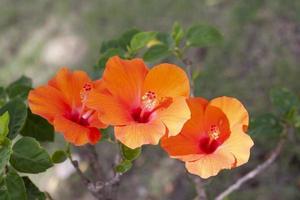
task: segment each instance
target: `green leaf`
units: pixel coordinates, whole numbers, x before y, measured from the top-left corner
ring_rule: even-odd
[[[107,127],[106,129],[102,129],[101,132],[102,134],[101,141],[105,141],[114,142],[115,140],[114,131],[112,126]]]
[[[141,148],[132,149],[128,147],[123,144],[121,144],[121,148],[123,157],[124,158],[127,160],[132,161],[136,159],[140,156],[141,152]]]
[[[8,137],[11,139],[13,139],[19,134],[23,127],[25,123],[27,115],[27,109],[25,104],[21,99],[17,98],[9,102],[3,106],[0,110],[0,115],[6,112],[7,110],[9,113],[10,118],[9,125],[9,130]]]
[[[282,133],[283,129],[283,127],[279,119],[274,115],[270,113],[269,113],[257,117],[251,120],[249,133],[252,135],[259,136],[265,135],[268,136],[277,136]]]
[[[56,163],[60,163],[64,162],[67,158],[66,152],[62,150],[57,150],[59,151],[55,151],[52,156],[52,162],[58,164]]]
[[[147,50],[143,56],[143,59],[148,62],[153,62],[153,61],[165,58],[169,55],[170,55],[170,52],[167,46],[165,45],[160,44],[151,47]]]
[[[136,51],[146,46],[151,40],[155,39],[157,33],[155,32],[142,32],[135,34],[132,39],[130,43],[130,46],[132,51]]]
[[[138,29],[132,28],[134,29],[131,29],[123,33],[119,39],[118,39],[120,47],[124,50],[126,51],[128,47],[129,45],[130,47],[130,43],[134,35],[135,35],[140,32]]]
[[[118,166],[117,165],[115,170],[120,173],[124,173],[131,169],[132,165],[132,162],[128,160],[123,160]]]
[[[198,25],[192,27],[188,30],[186,35],[187,39],[187,46],[200,47],[207,47],[212,46],[218,44],[222,42],[223,38],[220,32],[215,28],[211,26],[205,25]]]
[[[139,32],[141,32],[137,29],[133,28],[133,29],[128,30],[121,35],[118,39],[115,39],[103,42],[101,46],[100,53],[104,53],[110,49],[121,49],[125,51],[127,51],[127,48],[130,44],[130,42],[133,36]]]
[[[101,69],[102,68],[104,68],[108,59],[113,56],[117,55],[121,57],[124,57],[125,53],[125,51],[121,49],[110,49],[108,50],[102,55],[101,56],[98,62],[98,63],[97,67]]]
[[[175,43],[176,46],[180,46],[179,45],[184,36],[184,31],[183,29],[178,22],[175,22],[173,26],[171,34],[172,38]]]
[[[12,99],[18,97],[24,100],[27,98],[28,94],[32,87],[32,81],[30,78],[23,76],[17,80],[10,84],[6,89],[6,91],[10,99]]]
[[[8,164],[10,157],[12,153],[11,145],[11,141],[7,138],[1,143],[0,148],[0,175],[2,174],[4,170],[6,165]]]
[[[8,174],[0,180],[0,199],[3,200],[32,200],[27,198],[25,186],[23,180],[13,169],[9,169]]]
[[[38,189],[36,185],[29,179],[29,177],[25,176],[27,177],[22,177],[23,181],[25,185],[27,197],[28,200],[44,200],[46,199],[46,195]]]
[[[48,123],[49,122],[45,119],[39,116],[34,114],[28,109],[28,114],[26,122],[22,130],[21,131],[21,135],[26,136],[32,137],[36,139],[41,142],[48,141],[54,141],[54,129],[52,125]]]
[[[7,95],[5,89],[2,87],[0,87],[0,107],[4,105],[6,103],[7,99]]]
[[[291,112],[294,112],[298,109],[300,108],[300,104],[299,99],[297,96],[287,89],[285,88],[274,88],[276,89],[272,89],[270,94],[272,103],[276,108],[280,114],[285,116],[286,117],[292,114]]]
[[[49,168],[53,166],[51,159],[49,155],[46,150],[42,148],[38,142],[34,138],[28,137],[23,137],[14,144],[13,149],[13,153],[10,159],[10,162],[13,167],[17,170],[21,172],[28,173],[38,173],[46,171]]]
[[[5,139],[9,132],[9,114],[6,110],[6,112],[0,116],[0,145],[4,139]]]

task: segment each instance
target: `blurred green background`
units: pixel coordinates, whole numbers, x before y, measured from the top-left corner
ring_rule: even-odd
[[[269,89],[278,86],[284,86],[299,94],[300,58],[300,0],[132,0],[62,0],[58,1],[44,0],[0,0],[0,85],[5,85],[23,74],[33,78],[35,85],[44,83],[62,66],[68,66],[75,69],[84,69],[93,74],[93,65],[98,61],[101,42],[112,39],[128,29],[136,27],[142,30],[169,31],[176,20],[186,27],[200,23],[213,24],[224,34],[224,43],[220,46],[203,51],[198,49],[189,52],[189,56],[196,61],[195,67],[201,72],[196,82],[196,94],[209,98],[225,95],[238,97],[246,106],[252,116],[272,110],[269,98]],[[182,163],[168,158],[158,147],[146,147],[143,152],[143,156],[136,161],[134,169],[124,176],[119,192],[121,199],[168,199],[177,200],[192,199],[195,194],[195,190],[184,170]],[[237,192],[231,195],[227,199],[300,199],[300,148],[295,145],[286,149],[275,164],[259,177],[245,185]],[[269,137],[264,137],[264,133],[254,139],[256,144],[252,151],[251,161],[238,169],[223,172],[218,176],[209,180],[207,186],[208,194],[212,197],[264,159],[276,141]],[[49,191],[55,199],[92,199],[81,187],[75,175],[70,178],[62,178],[58,171],[71,170],[63,167],[51,170],[47,174],[34,177],[36,181],[44,190]],[[110,167],[112,146],[103,142],[98,149],[105,167]],[[62,139],[58,135],[56,144],[60,145]]]

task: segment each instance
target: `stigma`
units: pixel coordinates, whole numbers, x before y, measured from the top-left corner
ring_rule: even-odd
[[[148,111],[150,111],[154,109],[158,103],[157,97],[155,93],[151,91],[146,92],[141,98],[142,104],[142,109]]]
[[[208,134],[211,139],[216,140],[220,137],[220,132],[219,128],[215,125],[211,125],[210,129]]]

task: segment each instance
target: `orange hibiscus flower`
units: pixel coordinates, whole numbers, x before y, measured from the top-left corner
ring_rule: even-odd
[[[162,136],[167,133],[171,136],[177,135],[182,128],[184,123],[190,118],[190,111],[185,99],[189,96],[189,80],[185,73],[180,67],[170,64],[161,64],[156,66],[149,70],[142,59],[123,60],[116,56],[108,60],[103,76],[103,85],[106,89],[106,92],[92,91],[87,101],[87,105],[101,113],[100,120],[107,124],[115,125],[115,135],[117,139],[130,148],[137,148],[144,144],[157,144]]]
[[[185,124],[180,134],[173,137],[163,137],[161,145],[168,153],[171,157],[179,159],[185,162],[185,166],[190,173],[198,175],[203,178],[207,178],[216,175],[221,169],[230,169],[242,165],[248,161],[250,154],[250,149],[253,145],[252,139],[245,133],[247,129],[249,121],[248,113],[244,106],[236,99],[228,97],[218,97],[209,102],[202,98],[192,98],[188,100],[188,102],[192,115],[191,119]]]
[[[90,91],[94,88],[100,88],[101,86],[100,82],[92,82],[86,73],[82,71],[77,71],[71,72],[66,68],[62,68],[53,79],[49,81],[47,85],[44,85],[30,91],[28,99],[30,109],[34,113],[41,116],[49,121],[54,126],[56,131],[62,132],[66,140],[71,143],[77,145],[83,145],[87,143],[96,144],[102,136],[98,129],[106,127],[106,125],[99,121],[97,114],[94,110],[86,107],[85,102]]]

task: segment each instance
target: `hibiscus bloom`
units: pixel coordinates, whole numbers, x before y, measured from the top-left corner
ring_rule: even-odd
[[[67,141],[75,145],[83,145],[87,143],[96,144],[101,137],[101,132],[97,129],[106,127],[106,125],[99,121],[97,114],[94,110],[86,107],[86,100],[90,91],[95,88],[99,89],[101,86],[100,81],[92,82],[86,73],[82,71],[76,71],[72,72],[66,68],[62,68],[53,79],[50,80],[47,85],[44,85],[30,91],[28,99],[30,109],[35,114],[39,115],[44,118],[55,127],[55,130],[62,133]]]
[[[253,141],[246,132],[249,121],[248,113],[244,106],[236,99],[228,97],[218,97],[209,102],[202,98],[192,98],[187,101],[191,110],[192,117],[184,126],[181,132],[177,136],[171,137],[164,137],[162,140],[161,145],[168,153],[171,157],[179,159],[185,162],[185,165],[188,171],[193,174],[198,175],[203,178],[207,178],[211,176],[215,176],[221,169],[230,169],[242,165],[248,161],[250,154],[250,149],[253,145]]]
[[[142,59],[123,60],[116,56],[109,59],[103,74],[103,87],[106,88],[106,92],[92,91],[87,99],[87,105],[101,113],[100,120],[107,124],[114,125],[115,137],[129,148],[136,148],[146,144],[157,144],[162,136],[167,133],[170,137],[178,134],[186,121],[190,118],[190,111],[185,99],[189,96],[189,81],[187,75],[180,67],[170,64],[161,64],[156,66],[149,70]]]

